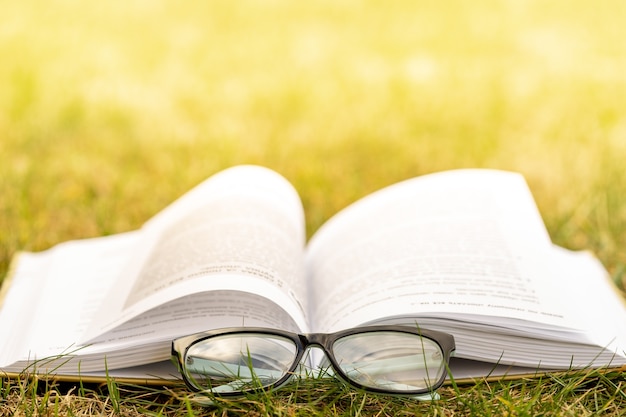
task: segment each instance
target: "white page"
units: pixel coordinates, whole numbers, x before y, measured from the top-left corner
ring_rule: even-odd
[[[46,251],[34,254],[28,253],[21,254],[17,263],[13,281],[0,312],[0,339],[3,343],[1,365],[5,365],[19,359],[46,357],[75,349],[82,334],[87,330],[104,298],[122,269],[127,262],[137,241],[138,233],[132,232],[105,237],[73,241],[60,244]]]
[[[544,257],[537,255],[552,250],[550,239],[529,191],[522,177],[517,174],[488,170],[459,170],[425,176],[397,184],[365,198],[339,213],[315,234],[308,248],[307,257],[312,308],[310,313],[316,330],[329,331],[351,327],[387,316],[412,316],[423,314],[456,313],[480,316],[496,315],[513,319],[531,319],[551,325],[571,325],[555,304],[542,281],[548,278],[542,270]]]
[[[302,259],[305,236],[304,215],[299,197],[291,185],[278,174],[265,168],[253,166],[240,166],[220,172],[186,194],[146,224],[143,229],[139,249],[104,302],[105,306],[97,316],[97,321],[84,339],[90,340],[149,310],[182,297],[197,293],[220,290],[249,292],[265,297],[283,308],[304,331],[307,327],[304,311],[306,299]],[[206,328],[214,327],[208,322]]]
[[[20,253],[13,259],[9,273],[2,283],[2,298],[0,302],[0,366],[10,363],[16,359],[24,350],[25,338],[30,336],[32,319],[43,295],[41,283],[42,279],[36,273],[48,266],[49,257],[39,256],[27,253]],[[27,262],[17,262],[17,256],[22,260]],[[24,300],[30,300],[26,304]],[[13,336],[20,335],[20,337]]]
[[[607,272],[599,261],[591,254],[587,252],[572,252],[556,246],[553,255],[553,270],[558,279],[551,280],[552,290],[555,300],[559,300],[567,316],[572,318],[578,327],[584,329],[588,342],[605,347],[621,356],[621,363],[626,362],[626,302],[619,293],[617,288],[611,281]]]

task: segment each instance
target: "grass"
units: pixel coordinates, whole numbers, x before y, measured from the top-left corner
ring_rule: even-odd
[[[455,416],[459,415],[560,416],[623,415],[626,398],[625,382],[623,376],[592,371],[585,371],[568,375],[549,375],[537,380],[517,380],[493,384],[481,382],[475,385],[461,387],[453,385],[440,389],[441,399],[433,402],[373,395],[355,391],[332,379],[302,379],[279,391],[262,395],[251,394],[244,398],[235,400],[218,399],[209,407],[199,404],[182,388],[155,389],[132,386],[117,386],[113,380],[102,386],[88,389],[25,381],[2,386],[0,416],[114,415],[135,416],[143,415],[164,416],[231,416],[245,415],[306,416],[310,415],[357,416],[403,416],[418,415]]]
[[[0,186],[0,277],[5,275],[12,256],[19,250],[43,250],[61,241],[133,230],[189,188],[218,170],[240,163],[259,163],[283,173],[300,191],[306,211],[309,235],[341,207],[387,184],[429,172],[462,167],[490,167],[521,171],[529,182],[553,240],[564,247],[594,251],[620,288],[626,287],[626,167],[626,114],[622,105],[626,92],[626,28],[623,23],[626,7],[620,0],[596,2],[477,1],[365,3],[350,1],[287,2],[283,1],[144,2],[139,0],[79,4],[68,0],[52,0],[44,6],[30,2],[3,2],[0,6]],[[444,388],[441,401],[431,404],[363,395],[326,381],[312,385],[305,381],[292,390],[203,409],[188,403],[183,392],[119,386],[70,388],[27,381],[0,382],[0,415],[138,415],[148,410],[155,415],[397,415],[419,413],[438,415],[624,415],[624,375],[593,375]]]

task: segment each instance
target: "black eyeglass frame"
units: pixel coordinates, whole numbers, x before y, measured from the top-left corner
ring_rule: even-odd
[[[236,392],[210,393],[222,397],[237,397],[256,390],[269,391],[283,386],[295,373],[305,353],[309,347],[318,347],[323,351],[337,376],[350,385],[358,389],[373,393],[409,396],[416,396],[432,392],[439,388],[445,380],[448,372],[443,372],[439,379],[429,387],[417,390],[391,390],[365,386],[347,376],[342,370],[332,352],[332,346],[337,340],[350,335],[380,332],[393,332],[413,335],[429,339],[440,347],[444,357],[442,362],[447,366],[450,362],[450,358],[455,348],[454,336],[446,333],[428,329],[398,325],[378,325],[372,326],[357,327],[332,333],[313,333],[301,334],[281,330],[259,327],[236,327],[217,329],[198,333],[178,338],[172,341],[171,350],[172,360],[177,366],[186,385],[194,392],[210,391],[199,388],[188,378],[184,361],[188,350],[194,345],[198,343],[214,337],[237,334],[254,334],[279,336],[291,340],[296,347],[297,351],[292,364],[283,377],[269,385],[253,389]]]

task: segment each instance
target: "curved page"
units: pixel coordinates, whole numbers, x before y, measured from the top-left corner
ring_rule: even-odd
[[[147,311],[185,296],[214,291],[225,291],[250,293],[267,298],[284,309],[303,331],[307,326],[304,314],[305,297],[297,292],[304,289],[302,263],[305,230],[302,206],[296,191],[283,177],[267,169],[253,166],[240,166],[220,172],[189,192],[147,223],[141,231],[141,239],[133,258],[104,302],[96,323],[86,337],[85,341],[98,341],[98,336]],[[233,320],[241,322],[244,316],[241,309],[246,309],[244,302],[238,309],[232,308]],[[177,314],[180,319],[193,319],[193,310]],[[207,329],[218,327],[220,323],[209,321],[205,324]],[[248,308],[257,308],[251,303]]]
[[[439,313],[458,313],[533,320],[552,325],[569,325],[544,282],[552,268],[544,268],[552,250],[552,245],[525,181],[519,174],[490,170],[458,170],[424,176],[402,182],[384,189],[362,199],[338,214],[316,233],[308,248],[307,263],[312,301],[311,318],[316,328],[326,331],[349,327],[387,317]]]

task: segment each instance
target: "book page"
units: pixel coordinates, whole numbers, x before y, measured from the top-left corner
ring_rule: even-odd
[[[188,295],[218,291],[239,291],[264,297],[285,310],[303,330],[307,327],[304,311],[306,302],[303,268],[303,252],[305,236],[304,215],[299,197],[293,188],[283,177],[265,168],[250,166],[241,166],[226,170],[212,177],[167,208],[144,226],[138,251],[105,301],[105,307],[85,339],[90,341],[127,321],[159,306]],[[184,309],[178,312],[180,320],[192,318],[193,312],[182,313]],[[206,328],[213,328],[215,323],[207,321]]]
[[[552,245],[525,181],[518,174],[488,170],[459,170],[430,175],[402,182],[373,194],[352,205],[334,217],[313,236],[308,249],[307,263],[312,301],[310,314],[316,330],[331,331],[389,317],[450,314],[473,315],[473,321],[482,316],[487,323],[494,323],[492,317],[515,320],[532,320],[549,325],[571,325],[550,294],[541,268]]]
[[[573,252],[556,246],[552,257],[553,272],[558,278],[550,281],[554,302],[562,305],[566,311],[566,315],[572,319],[578,327],[584,329],[589,342],[604,347],[620,356],[615,363],[626,363],[626,301],[621,294],[600,262],[590,253],[585,251]]]
[[[138,231],[111,236],[66,242],[39,253],[21,253],[16,262],[12,283],[0,311],[0,367],[18,360],[40,358],[74,350],[81,336],[91,325],[98,308],[120,272],[128,261],[139,236]]]

